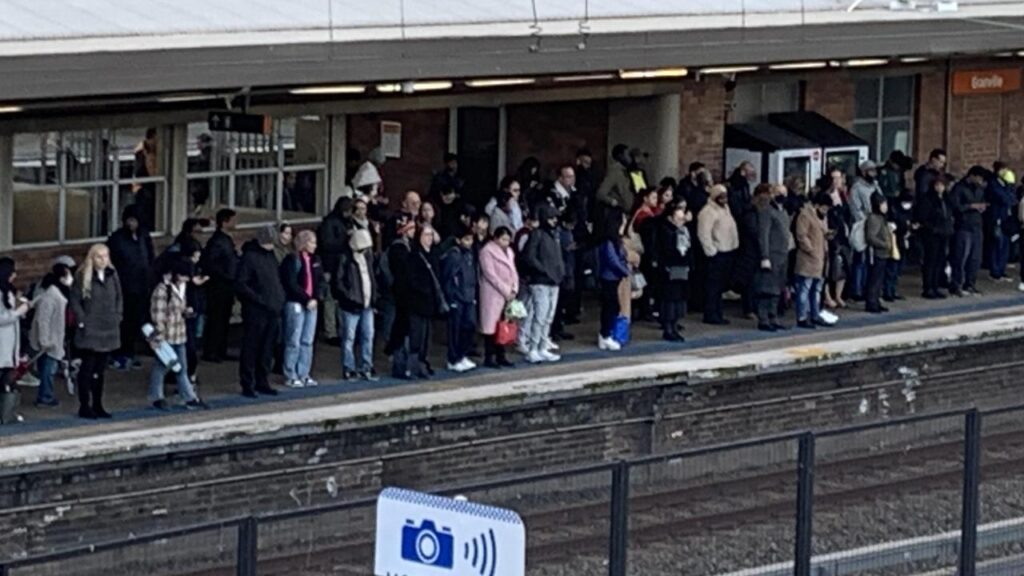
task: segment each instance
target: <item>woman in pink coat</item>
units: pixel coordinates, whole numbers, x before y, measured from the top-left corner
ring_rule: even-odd
[[[499,227],[494,233],[491,240],[480,251],[479,259],[480,273],[480,329],[485,341],[485,366],[492,368],[509,367],[513,365],[506,357],[504,346],[497,345],[495,337],[497,323],[501,320],[506,304],[514,299],[519,288],[519,279],[515,264],[514,254],[510,247],[512,240],[512,231],[506,227]]]

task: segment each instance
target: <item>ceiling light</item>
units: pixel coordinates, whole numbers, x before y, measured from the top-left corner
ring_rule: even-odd
[[[0,105],[0,114],[11,113],[17,113],[21,112],[25,109],[20,106],[8,106]]]
[[[769,70],[796,70],[815,69],[819,69],[827,67],[827,62],[798,62],[794,63],[776,64],[769,66]]]
[[[759,71],[759,67],[755,66],[735,66],[733,67],[727,67],[705,68],[700,70],[700,74],[705,75],[710,75],[721,74],[725,75]]]
[[[646,70],[620,71],[619,75],[621,79],[647,79],[670,78],[678,78],[685,77],[688,73],[687,68],[668,68],[666,69]]]
[[[901,63],[908,64],[927,62],[929,58],[921,57],[904,57],[900,59]]]
[[[163,103],[177,103],[212,100],[217,96],[204,94],[181,94],[179,95],[171,95],[158,98],[156,102]]]
[[[889,59],[853,59],[845,62],[846,67],[862,67],[881,66],[889,63]]]
[[[552,78],[554,82],[579,82],[598,81],[611,80],[615,78],[615,75],[611,74],[595,74],[591,75],[561,76]]]
[[[336,86],[327,86],[311,87],[291,89],[289,92],[294,95],[320,95],[343,94],[361,94],[366,91],[366,87],[358,85],[340,85]]]
[[[407,92],[405,93],[445,90],[452,89],[453,83],[449,81],[422,81],[420,82],[392,83],[386,84],[377,84],[376,91],[383,93],[390,93]]]
[[[1024,50],[1017,52],[1017,56],[1022,57],[1024,57]]]
[[[482,88],[508,86],[523,85],[533,84],[536,80],[533,78],[507,78],[505,79],[487,79],[466,81],[466,85],[472,88]]]

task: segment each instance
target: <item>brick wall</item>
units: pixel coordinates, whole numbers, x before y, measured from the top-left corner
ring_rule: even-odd
[[[584,146],[592,151],[596,173],[604,174],[608,137],[608,102],[604,100],[586,100],[579,101],[521,105],[515,105],[507,107],[507,149],[506,166],[509,174],[514,174],[521,162],[531,156],[537,157],[541,164],[541,176],[546,179],[554,179],[560,165],[574,162],[576,151]]]
[[[478,412],[392,424],[367,424],[348,430],[320,429],[292,439],[240,439],[231,446],[65,466],[58,470],[8,471],[0,477],[0,559],[149,532],[164,528],[267,511],[279,511],[367,496],[388,485],[428,489],[650,454],[792,430],[831,427],[957,408],[1010,405],[1019,400],[1018,363],[1024,363],[1022,338],[914,353],[907,352],[835,366],[814,367],[710,381],[670,383],[592,396],[525,405],[496,412]],[[290,532],[267,530],[282,552],[296,550],[341,525],[318,525]],[[905,376],[907,367],[920,373],[920,379]]]
[[[687,80],[684,84],[681,96],[679,160],[682,171],[693,162],[702,162],[711,170],[717,180],[722,177],[724,149],[724,133],[729,97],[722,82],[710,81],[699,82]]]
[[[1024,168],[1024,89],[1012,93],[993,95],[951,96],[951,129],[949,151],[950,169],[955,173],[963,173],[973,165],[978,164],[988,167],[996,160],[1006,161],[1019,174]],[[1007,68],[1007,61],[968,61],[956,64],[957,70],[983,70],[987,68]]]
[[[946,102],[949,88],[945,67],[937,67],[930,71],[919,75],[917,85],[917,103],[915,118],[914,150],[911,155],[919,162],[926,161],[931,150],[944,147],[945,143]]]
[[[425,194],[433,173],[443,165],[443,155],[448,149],[449,111],[445,109],[433,110],[360,114],[347,116],[347,142],[349,147],[358,150],[365,160],[368,153],[380,144],[380,121],[394,121],[402,124],[402,158],[388,158],[381,171],[386,193],[394,207],[398,205],[406,191],[415,190]]]
[[[854,118],[855,82],[846,72],[828,71],[808,75],[804,85],[804,110],[817,112],[830,119],[844,128],[851,129]]]

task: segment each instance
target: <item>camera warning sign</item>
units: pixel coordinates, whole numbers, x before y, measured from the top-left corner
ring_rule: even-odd
[[[510,510],[396,488],[387,488],[378,496],[374,573],[378,576],[525,576],[525,527],[518,514]]]

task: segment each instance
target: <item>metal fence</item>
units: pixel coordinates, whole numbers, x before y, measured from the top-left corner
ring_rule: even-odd
[[[673,574],[743,576],[840,576],[857,574],[992,575],[1024,574],[1024,405],[989,411],[952,411],[816,432],[807,431],[447,489],[440,492],[517,510],[528,528],[527,568],[529,576]],[[307,576],[373,574],[375,498],[207,523],[11,561],[0,566],[0,576],[122,574],[229,576],[284,573]]]

